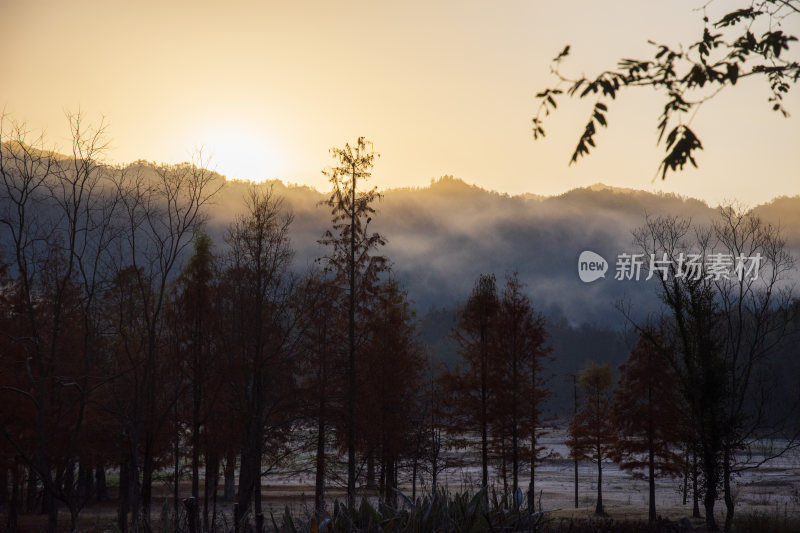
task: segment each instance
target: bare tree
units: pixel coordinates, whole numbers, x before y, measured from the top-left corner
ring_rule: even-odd
[[[230,226],[226,239],[229,249],[226,259],[225,282],[229,307],[226,311],[231,322],[230,363],[237,371],[231,375],[234,379],[236,409],[241,415],[242,441],[237,513],[235,524],[237,531],[252,502],[257,519],[262,515],[261,500],[262,460],[265,454],[265,439],[273,439],[279,442],[283,439],[292,417],[290,401],[295,387],[293,383],[293,359],[299,343],[297,333],[301,316],[295,302],[296,284],[290,270],[293,255],[288,234],[293,216],[284,210],[281,199],[274,195],[271,188],[266,190],[253,187],[246,198],[247,211]]]
[[[730,206],[721,208],[719,219],[709,227],[695,227],[690,220],[673,217],[648,218],[644,226],[635,232],[635,241],[655,268],[662,300],[667,309],[665,342],[670,346],[666,353],[677,373],[682,392],[689,408],[705,485],[704,503],[709,531],[719,530],[713,512],[719,488],[723,489],[726,506],[725,530],[730,530],[735,509],[731,489],[731,476],[743,470],[756,467],[798,445],[798,434],[786,425],[797,411],[797,404],[780,407],[771,403],[765,376],[770,358],[787,339],[791,317],[791,292],[784,278],[794,263],[777,228],[770,226],[751,213]],[[755,442],[779,436],[787,440],[754,460],[752,450]],[[644,336],[649,335],[644,327],[635,326]]]
[[[97,294],[106,273],[104,259],[115,236],[111,222],[119,201],[101,161],[106,142],[104,122],[95,128],[86,128],[79,113],[67,115],[72,136],[71,155],[63,156],[45,148],[43,136],[32,139],[24,124],[10,123],[0,116],[0,174],[3,199],[0,203],[0,223],[12,246],[14,289],[22,303],[20,308],[25,324],[24,330],[16,332],[14,343],[18,345],[25,364],[27,384],[2,385],[2,391],[20,395],[33,406],[35,445],[29,450],[19,438],[2,427],[2,434],[43,483],[47,500],[49,530],[54,531],[57,525],[57,500],[64,502],[70,510],[73,530],[78,530],[80,510],[89,498],[86,491],[76,491],[74,470],[79,460],[84,471],[90,454],[81,455],[80,438],[87,424],[86,410],[91,394],[100,385],[91,372],[97,362],[98,339]]]
[[[125,463],[131,488],[133,523],[135,530],[142,518],[142,526],[149,531],[152,488],[157,442],[171,409],[159,404],[159,351],[163,348],[163,313],[168,285],[179,269],[185,250],[190,246],[205,220],[203,209],[221,186],[213,173],[206,169],[202,153],[198,153],[192,163],[151,167],[138,164],[118,170],[115,177],[122,205],[121,225],[124,236],[117,249],[115,266],[118,273],[127,275],[130,293],[125,296],[136,300],[140,316],[136,318],[141,328],[129,333],[137,336],[136,344],[141,353],[134,358],[127,377],[133,382],[131,404],[120,409],[128,447]],[[119,528],[125,532],[127,526],[127,501],[122,497]],[[170,404],[177,400],[176,391],[166,401]],[[128,494],[129,487],[121,487],[121,493]],[[141,492],[136,488],[141,473]]]

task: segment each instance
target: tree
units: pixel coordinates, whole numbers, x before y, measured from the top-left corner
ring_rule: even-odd
[[[389,279],[378,284],[376,294],[366,324],[369,334],[360,363],[363,370],[359,375],[360,400],[357,407],[360,431],[359,441],[368,457],[378,455],[381,465],[379,492],[390,506],[396,506],[398,466],[401,458],[413,448],[413,412],[407,407],[414,405],[419,384],[422,380],[423,359],[421,349],[415,339],[415,321],[407,297],[395,280]]]
[[[456,405],[454,413],[456,425],[462,427],[462,432],[476,427],[480,437],[481,475],[481,487],[488,487],[489,435],[489,419],[490,401],[493,392],[498,392],[499,388],[489,389],[493,384],[490,380],[490,370],[494,367],[489,359],[496,355],[496,322],[499,305],[494,274],[484,274],[479,276],[471,295],[464,305],[459,309],[453,335],[458,344],[458,350],[466,365],[457,367],[453,372],[445,376],[445,381]]]
[[[326,231],[319,243],[333,248],[324,259],[337,278],[347,288],[348,330],[347,399],[347,451],[348,457],[347,486],[348,502],[353,505],[355,497],[356,465],[356,405],[357,401],[356,326],[360,314],[358,309],[378,274],[384,268],[386,261],[382,256],[371,255],[372,250],[386,243],[380,233],[369,233],[369,225],[376,210],[372,205],[380,196],[375,188],[360,192],[358,188],[360,182],[369,178],[376,153],[371,150],[371,144],[363,137],[359,137],[354,146],[347,143],[344,148],[330,149],[338,164],[323,171],[333,186],[331,196],[324,203],[330,208],[333,228]]]
[[[446,423],[447,416],[445,402],[445,393],[441,378],[443,371],[435,368],[430,353],[426,361],[426,385],[417,397],[417,404],[415,426],[416,447],[414,453],[412,468],[412,501],[416,498],[417,467],[430,476],[430,490],[432,494],[437,492],[439,475],[447,469],[449,465],[445,453],[445,434],[447,430]]]
[[[225,273],[227,298],[224,311],[230,321],[229,364],[234,370],[232,374],[235,406],[242,438],[237,514],[234,518],[237,531],[251,504],[257,519],[262,512],[261,503],[262,460],[265,455],[265,441],[275,438],[281,442],[293,414],[290,403],[295,386],[293,380],[297,338],[296,333],[301,312],[295,307],[296,283],[290,270],[293,254],[288,233],[293,217],[282,208],[282,200],[274,195],[272,189],[265,190],[252,187],[246,199],[246,213],[239,216],[229,228],[226,240],[229,248]]]
[[[188,415],[181,416],[191,430],[191,467],[192,497],[199,502],[200,464],[201,454],[205,459],[206,467],[205,480],[206,486],[203,508],[204,524],[208,524],[209,500],[208,495],[218,476],[219,456],[217,448],[208,437],[209,423],[214,411],[214,403],[219,399],[221,386],[225,382],[219,378],[221,369],[218,363],[214,323],[220,319],[216,315],[216,287],[218,275],[210,237],[204,233],[199,233],[194,242],[194,253],[188,260],[174,286],[174,292],[170,304],[170,329],[173,342],[176,346],[178,368],[177,373],[178,387],[187,387],[189,394]],[[176,453],[176,473],[175,500],[176,516],[178,510],[177,457]],[[175,440],[177,445],[179,432],[177,426]]]
[[[325,514],[325,484],[328,474],[327,447],[330,441],[330,431],[334,424],[335,413],[343,407],[343,373],[341,369],[346,367],[343,348],[347,344],[343,339],[346,329],[342,322],[346,313],[342,312],[341,305],[345,300],[342,296],[342,289],[329,277],[322,272],[312,272],[301,289],[311,303],[305,307],[303,335],[303,357],[300,364],[298,382],[306,419],[316,426],[315,458],[314,462],[315,484],[315,510],[318,520]]]
[[[526,437],[530,437],[530,481],[528,489],[528,506],[533,509],[534,495],[535,465],[541,449],[536,445],[541,432],[543,402],[549,394],[543,374],[543,363],[549,351],[544,345],[546,333],[544,318],[534,311],[530,298],[523,293],[524,286],[515,273],[507,275],[500,301],[497,328],[498,347],[501,364],[497,368],[505,375],[498,377],[507,385],[499,390],[498,394],[507,397],[507,412],[511,442],[512,488],[515,505],[519,505],[516,496],[519,486],[519,473],[523,446],[522,442]]]
[[[613,456],[621,468],[633,472],[634,476],[647,479],[649,487],[648,521],[653,524],[656,520],[655,495],[655,477],[680,475],[685,465],[679,448],[687,436],[683,405],[678,386],[677,379],[661,346],[651,344],[660,338],[655,332],[648,337],[640,336],[626,363],[620,367],[620,379],[615,394],[613,411],[619,436]]]
[[[753,213],[731,206],[721,207],[712,228],[717,244],[715,252],[730,255],[736,259],[735,274],[729,277],[712,275],[721,313],[721,337],[727,393],[724,410],[726,432],[723,441],[723,491],[726,508],[725,531],[730,531],[735,511],[735,503],[731,485],[732,477],[800,446],[800,429],[794,424],[800,412],[800,393],[783,406],[773,399],[772,388],[782,381],[779,371],[771,371],[770,366],[779,350],[791,342],[790,330],[796,311],[793,284],[787,275],[795,266],[796,260],[789,251],[779,228],[766,223]],[[764,461],[753,461],[751,449],[770,441]],[[737,451],[745,451],[745,459],[737,458]],[[748,273],[745,266],[754,267]],[[761,257],[760,265],[754,264]],[[746,265],[747,258],[753,259]]]
[[[611,458],[616,442],[616,432],[611,414],[612,406],[611,388],[613,384],[609,363],[599,366],[591,360],[579,376],[579,385],[584,393],[584,403],[572,419],[569,426],[569,436],[566,442],[572,456],[577,458],[591,461],[597,464],[597,499],[595,511],[596,515],[604,515],[602,495],[602,462]]]
[[[26,371],[13,382],[0,385],[4,405],[11,395],[31,409],[34,442],[27,444],[0,423],[0,433],[44,485],[49,531],[57,527],[57,501],[65,503],[70,511],[73,531],[79,528],[79,513],[89,496],[75,487],[74,470],[78,462],[85,472],[88,454],[79,448],[87,425],[87,406],[93,393],[100,385],[96,371],[103,345],[98,327],[97,295],[109,274],[104,268],[116,236],[111,222],[119,200],[100,161],[106,145],[104,125],[86,129],[80,114],[69,114],[72,155],[63,158],[45,148],[43,136],[31,140],[24,124],[8,124],[4,116],[0,118],[0,234],[10,245],[12,257],[11,271],[18,327],[9,330],[12,347]]]
[[[156,466],[157,448],[164,437],[164,428],[178,393],[160,387],[160,353],[164,347],[164,312],[170,284],[180,268],[180,261],[205,221],[204,208],[222,185],[216,182],[215,175],[205,168],[202,154],[198,153],[194,162],[153,167],[137,164],[118,170],[114,175],[120,196],[121,224],[125,237],[116,251],[115,269],[129,294],[121,295],[122,300],[135,299],[138,316],[130,318],[130,324],[119,324],[126,329],[126,347],[131,363],[126,379],[132,380],[133,388],[128,394],[129,405],[120,405],[118,413],[123,422],[128,447],[126,461],[130,476],[125,481],[132,484],[133,529],[137,528],[141,519],[145,529],[149,531],[153,476]],[[126,496],[120,500],[120,529],[127,531],[127,505]],[[121,487],[122,494],[129,494],[128,487]],[[141,473],[141,492],[136,486]],[[128,325],[135,325],[136,329],[127,329]],[[135,347],[139,354],[131,351]],[[162,399],[167,405],[159,404]]]
[[[792,44],[797,38],[784,32],[783,25],[787,18],[800,16],[800,0],[757,0],[725,13],[713,23],[706,12],[711,9],[711,2],[703,6],[703,34],[698,40],[677,49],[651,42],[655,49],[652,58],[642,59],[622,58],[615,69],[605,70],[595,77],[582,76],[571,78],[561,73],[561,63],[570,54],[570,46],[566,46],[554,59],[551,70],[557,81],[556,85],[538,93],[539,106],[533,121],[534,140],[545,136],[544,118],[556,109],[558,99],[564,95],[595,101],[588,121],[571,156],[570,165],[586,154],[595,146],[595,135],[600,127],[607,127],[607,104],[626,89],[646,88],[664,93],[665,103],[657,124],[658,142],[665,141],[666,155],[658,168],[664,180],[668,171],[682,170],[688,162],[697,167],[695,153],[703,148],[700,139],[690,127],[692,117],[703,103],[736,84],[741,78],[752,77],[762,79],[769,84],[771,94],[769,101],[771,108],[786,117],[788,113],[783,106],[783,97],[800,78],[800,63],[790,55]]]
[[[800,434],[790,425],[798,411],[798,400],[778,405],[770,399],[776,374],[767,378],[772,357],[786,341],[793,315],[792,292],[785,277],[794,262],[778,229],[765,223],[752,213],[722,206],[719,217],[710,227],[697,227],[689,220],[676,217],[648,217],[645,225],[635,232],[635,241],[645,255],[665,261],[670,265],[666,272],[658,273],[659,292],[669,316],[663,335],[689,412],[705,486],[704,503],[708,531],[718,530],[713,510],[721,487],[726,505],[725,530],[730,530],[735,509],[730,480],[738,472],[753,468],[798,446]],[[756,443],[779,436],[783,443],[768,450],[763,460],[753,460],[751,450]],[[631,321],[641,334],[648,335],[646,329]]]

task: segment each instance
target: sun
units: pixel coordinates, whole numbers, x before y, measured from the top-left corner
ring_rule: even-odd
[[[202,149],[203,156],[208,159],[209,168],[216,171],[230,179],[238,179],[256,181],[278,178],[275,174],[279,167],[278,152],[274,143],[267,134],[252,127],[239,125],[221,125],[203,128],[194,136],[193,146]]]

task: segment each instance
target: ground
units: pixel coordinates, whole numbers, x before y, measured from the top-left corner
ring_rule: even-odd
[[[564,430],[554,429],[541,442],[552,451],[552,457],[538,467],[536,483],[537,500],[554,520],[591,517],[594,512],[596,493],[596,466],[588,463],[579,463],[579,508],[574,507],[574,468],[564,445]],[[800,518],[800,453],[796,450],[757,469],[747,471],[735,480],[734,491],[738,513],[756,512],[779,517]],[[647,520],[647,481],[635,479],[612,463],[604,464],[603,481],[604,506],[608,515],[616,520]],[[313,474],[285,476],[279,474],[267,477],[263,489],[264,510],[269,523],[272,512],[279,521],[287,505],[294,516],[303,517],[312,514],[314,502]],[[657,514],[674,521],[691,516],[691,495],[686,506],[682,502],[682,480],[666,478],[657,480],[656,495]],[[113,531],[113,522],[116,516],[116,502],[89,505],[81,514],[81,529],[85,531]],[[480,477],[480,467],[451,469],[439,482],[450,491],[474,490]],[[154,486],[153,524],[160,524],[163,511],[172,509],[172,489],[165,481]],[[47,518],[40,515],[22,515],[19,520],[21,531],[38,531],[43,529]],[[328,502],[345,499],[342,487],[330,487],[327,493]],[[218,501],[219,510],[228,521],[233,504],[221,500],[221,495]],[[65,529],[69,528],[69,516],[65,508],[59,515]],[[181,498],[190,493],[190,484],[188,480],[181,483]],[[401,489],[407,496],[411,494],[411,483],[401,483]],[[724,519],[724,504],[720,501],[717,506],[720,521]],[[523,476],[519,482],[523,488],[527,488],[528,478]],[[7,522],[4,515],[0,520],[0,532]],[[502,487],[502,482],[495,477],[496,487]],[[111,497],[115,498],[115,487],[111,487]],[[692,520],[698,527],[704,520]],[[418,491],[427,489],[424,482]]]

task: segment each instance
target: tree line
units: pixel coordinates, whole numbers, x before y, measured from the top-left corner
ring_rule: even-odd
[[[691,479],[694,517],[700,517],[702,504],[708,531],[719,531],[714,509],[721,495],[725,508],[723,531],[731,531],[736,509],[734,482],[738,476],[800,447],[800,392],[796,388],[798,369],[796,362],[799,308],[790,275],[795,262],[778,227],[768,224],[751,212],[728,205],[720,207],[717,218],[707,227],[678,216],[647,217],[644,225],[633,232],[634,242],[645,257],[663,268],[653,269],[664,311],[644,321],[635,318],[625,301],[618,305],[639,337],[626,364],[620,368],[620,379],[615,392],[610,366],[590,363],[578,377],[585,400],[570,422],[568,445],[573,455],[597,464],[597,514],[603,514],[602,489],[602,462],[611,460],[649,480],[649,521],[656,520],[654,477],[684,473],[683,498],[685,504]],[[724,273],[706,258],[713,256],[731,258],[732,272]],[[751,267],[733,267],[734,259],[758,258]]]
[[[399,471],[410,474],[414,495],[424,474],[436,491],[437,477],[449,465],[445,448],[471,431],[481,432],[483,472],[491,459],[510,469],[514,489],[526,453],[533,469],[542,387],[539,358],[544,354],[544,320],[535,313],[516,276],[509,277],[502,298],[494,293],[493,278],[485,277],[461,311],[457,337],[466,364],[448,373],[435,365],[417,338],[415,317],[406,293],[392,275],[389,259],[379,253],[386,239],[370,229],[379,192],[365,187],[375,155],[365,138],[331,151],[336,164],[326,170],[333,189],[324,205],[331,213],[331,226],[318,240],[325,252],[306,273],[295,269],[289,231],[294,217],[269,187],[252,186],[243,201],[244,210],[227,229],[223,242],[215,242],[203,231],[214,196],[225,183],[207,169],[201,154],[187,164],[111,166],[102,161],[107,144],[105,126],[86,127],[80,115],[69,115],[73,148],[68,156],[58,154],[20,125],[4,118],[0,148],[2,238],[0,340],[0,497],[9,510],[8,527],[13,530],[21,507],[46,513],[50,532],[57,529],[59,507],[68,509],[72,530],[79,530],[81,510],[91,502],[110,499],[108,473],[118,476],[117,527],[122,531],[151,530],[155,485],[164,481],[171,486],[175,520],[182,511],[180,479],[192,483],[186,510],[207,531],[219,526],[218,495],[235,503],[235,529],[248,522],[263,526],[262,481],[277,468],[314,473],[316,512],[326,513],[326,488],[344,486],[349,503],[365,488],[395,506]]]
[[[69,511],[72,530],[79,530],[81,510],[91,502],[110,499],[108,475],[117,477],[117,527],[122,531],[152,530],[153,485],[164,482],[171,487],[174,520],[184,511],[199,529],[216,530],[222,519],[217,497],[234,503],[233,527],[263,526],[262,482],[273,471],[313,474],[317,517],[327,513],[331,487],[343,488],[351,509],[358,494],[374,494],[388,506],[397,506],[399,479],[410,481],[413,500],[424,478],[427,490],[435,494],[447,469],[480,464],[479,487],[498,487],[505,507],[536,509],[536,467],[544,459],[545,403],[552,390],[546,320],[536,310],[517,274],[507,273],[500,288],[494,274],[482,274],[457,312],[451,335],[460,357],[454,366],[441,366],[418,339],[413,308],[382,250],[387,238],[371,229],[380,193],[366,186],[376,154],[365,138],[331,151],[335,164],[325,170],[333,189],[321,207],[330,210],[330,227],[319,236],[320,258],[303,273],[295,267],[290,237],[293,215],[269,186],[251,186],[221,242],[213,242],[204,230],[210,206],[224,182],[207,168],[201,153],[191,164],[114,166],[103,163],[105,127],[88,128],[73,114],[71,154],[60,156],[20,125],[4,120],[0,142],[0,226],[4,245],[0,265],[0,505],[7,504],[9,530],[22,506],[47,513],[49,531],[56,531],[60,505]],[[583,398],[570,423],[568,444],[574,458],[597,463],[598,513],[602,513],[602,467],[609,459],[650,480],[650,520],[655,518],[654,477],[681,473],[692,482],[696,514],[702,498],[710,530],[717,528],[712,511],[721,489],[729,529],[734,510],[731,481],[740,472],[798,446],[793,402],[776,411],[770,397],[769,362],[793,332],[798,304],[782,285],[792,260],[778,231],[750,214],[728,208],[709,229],[678,218],[650,218],[634,235],[642,251],[671,259],[672,275],[660,278],[664,315],[639,324],[623,303],[620,307],[639,336],[613,394],[610,366],[589,366],[579,377]],[[724,249],[749,256],[761,252],[760,278],[740,280],[687,275],[681,254]],[[752,451],[777,436],[784,440],[754,461]],[[191,496],[182,506],[180,480],[191,482]]]

